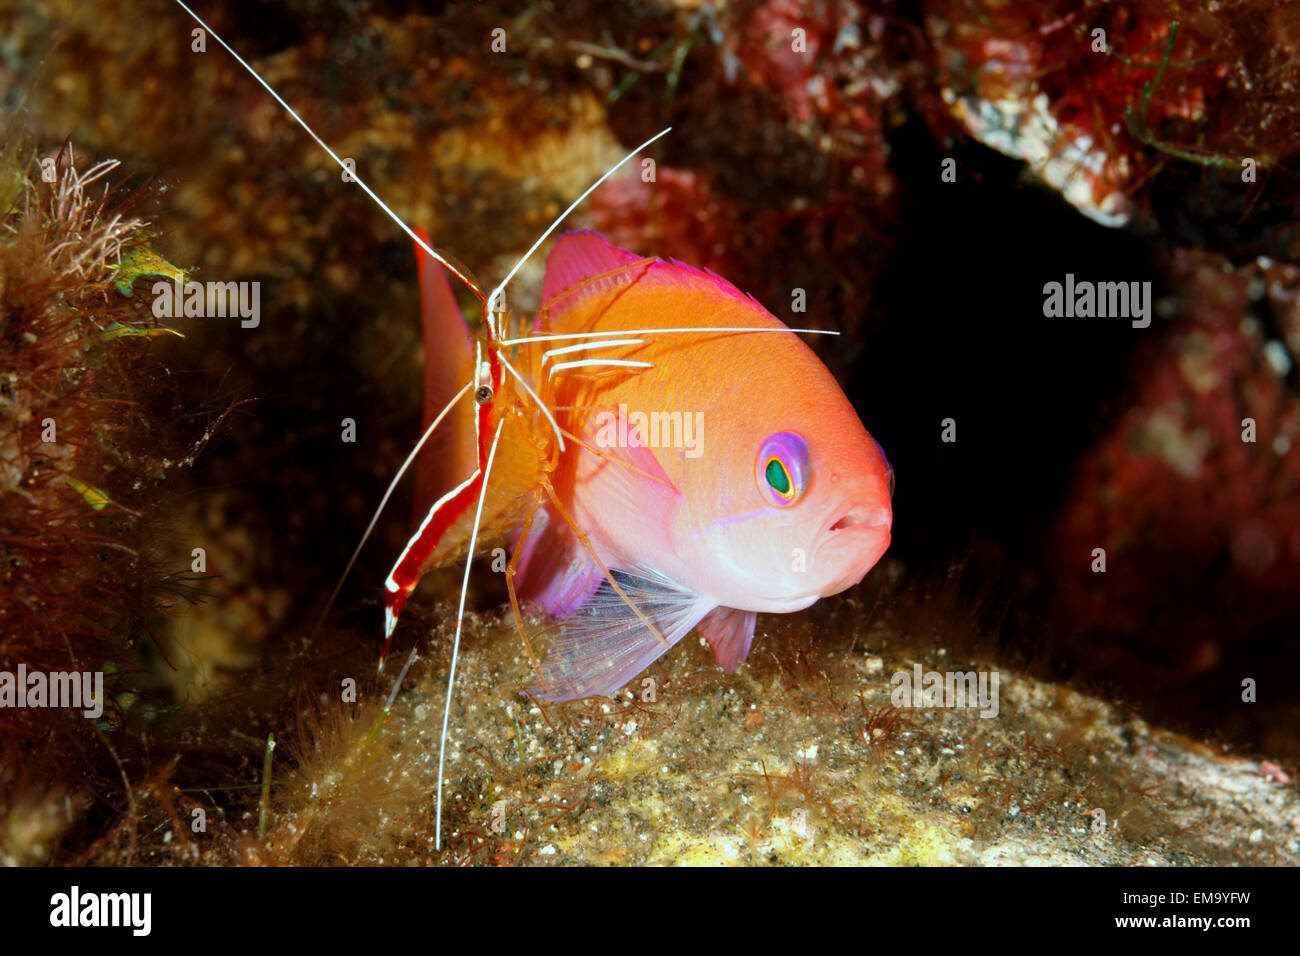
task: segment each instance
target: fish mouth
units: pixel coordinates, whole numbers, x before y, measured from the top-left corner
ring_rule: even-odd
[[[887,534],[892,524],[892,510],[889,506],[869,503],[854,503],[845,506],[833,513],[823,526],[817,539],[823,543],[846,532],[879,531],[883,529]]]
[[[824,524],[815,548],[818,564],[832,569],[823,596],[844,590],[860,581],[886,551],[891,540],[892,510],[889,506],[871,502],[855,502],[842,507],[832,514]]]

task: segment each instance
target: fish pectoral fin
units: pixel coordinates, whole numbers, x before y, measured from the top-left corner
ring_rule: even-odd
[[[541,508],[537,512],[528,535],[520,548],[518,535],[512,545],[517,563],[515,586],[521,601],[539,606],[551,618],[565,618],[587,603],[605,579],[603,571],[594,558],[581,544],[571,529],[548,508]]]
[[[713,603],[656,572],[639,569],[634,572],[610,570],[625,595],[656,628],[667,644],[648,628],[634,610],[606,581],[580,610],[557,625],[536,686],[529,691],[542,699],[559,702],[591,696],[613,694],[684,637],[715,607]]]
[[[716,663],[726,672],[730,673],[737,669],[746,657],[752,644],[756,622],[756,612],[746,611],[725,607],[716,607],[698,623],[698,630],[714,651]]]

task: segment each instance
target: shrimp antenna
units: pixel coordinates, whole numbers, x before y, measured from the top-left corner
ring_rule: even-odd
[[[486,301],[482,291],[466,272],[437,252],[410,227],[378,196],[356,171],[354,166],[348,166],[277,91],[236,51],[182,0],[174,0],[184,10],[236,60],[308,134],[329,156],[398,227],[410,237],[417,246],[442,265],[476,295],[481,302]]]
[[[444,765],[451,705],[460,640],[462,633],[469,579],[474,560],[476,543],[491,471],[505,419],[501,419],[497,426],[483,473],[483,478],[466,560],[466,564],[459,602],[456,628],[449,671],[439,749],[436,804],[435,849],[441,850],[441,824]]]
[[[537,239],[487,297],[487,310],[490,315],[496,314],[505,287],[539,247],[587,197],[628,161],[640,152],[670,132],[673,127],[667,127],[629,152],[617,163],[611,167],[568,206]]]
[[[638,335],[693,333],[754,333],[773,332],[803,334],[840,335],[840,331],[823,329],[776,327],[733,327],[720,326],[710,327],[657,328],[607,331],[589,331],[577,333],[555,334],[539,334],[501,340],[498,344],[504,347],[545,342],[581,340]],[[606,343],[606,345],[623,344],[618,342]]]
[[[319,631],[333,606],[359,555],[398,484],[425,444],[443,420],[469,391],[473,385],[473,381],[465,384],[431,423],[406,458],[390,482],[366,529],[350,558],[312,631],[313,635]]]
[[[500,311],[505,287],[542,244],[586,198],[628,161],[640,152],[670,132],[673,127],[667,127],[623,156],[621,160],[609,168],[565,209],[534,242],[487,297],[485,304],[491,335],[494,340],[500,341],[506,331],[498,326],[496,317]],[[566,449],[564,437],[551,411],[502,354],[499,359],[507,370],[530,396],[547,419],[557,439],[560,452]]]

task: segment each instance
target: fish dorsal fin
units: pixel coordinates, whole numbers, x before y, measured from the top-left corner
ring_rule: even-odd
[[[600,234],[589,230],[565,233],[557,241],[547,259],[543,285],[543,301],[549,310],[563,311],[579,298],[605,291],[627,283],[632,277],[655,263],[655,259],[638,256],[614,246]]]
[[[652,633],[622,598],[605,582],[579,611],[557,626],[533,694],[549,701],[572,700],[595,695],[612,695],[690,632],[715,604],[659,573],[640,568],[634,571],[610,570],[622,590],[663,635],[667,646]]]
[[[558,240],[548,258],[543,288],[543,310],[549,318],[543,325],[553,327],[566,311],[587,298],[633,285],[705,291],[734,299],[767,315],[758,302],[715,273],[676,261],[638,256],[615,246],[598,233],[589,230],[567,233]]]

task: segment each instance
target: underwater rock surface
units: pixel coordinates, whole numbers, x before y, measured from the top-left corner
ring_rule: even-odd
[[[250,823],[231,823],[248,843],[231,838],[190,858],[183,846],[156,847],[145,859],[212,862],[553,865],[574,864],[1101,865],[1300,864],[1300,797],[1278,766],[1233,756],[1156,727],[1103,700],[1002,669],[997,717],[981,717],[979,708],[896,708],[890,703],[895,673],[982,669],[940,649],[921,651],[889,637],[889,620],[874,622],[859,601],[845,599],[814,621],[765,619],[755,653],[737,675],[722,676],[706,646],[688,640],[619,697],[545,706],[519,693],[531,678],[518,634],[502,620],[472,618],[461,653],[446,772],[442,854],[434,851],[433,791],[450,628],[442,622],[436,662],[416,665],[386,724],[376,721],[382,695],[357,708],[325,703],[310,732],[292,744],[303,763],[276,783],[264,839],[253,842]]]

